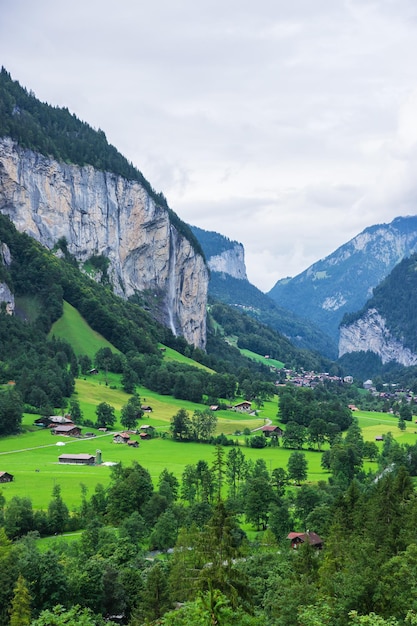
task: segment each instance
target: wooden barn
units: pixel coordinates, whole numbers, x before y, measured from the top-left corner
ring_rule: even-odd
[[[82,453],[80,454],[63,454],[59,456],[59,463],[67,464],[86,465],[95,465],[95,455]]]
[[[0,483],[6,483],[11,482],[14,480],[14,476],[11,474],[5,471],[0,471]]]

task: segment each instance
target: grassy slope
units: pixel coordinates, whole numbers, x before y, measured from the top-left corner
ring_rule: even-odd
[[[93,358],[97,351],[104,347],[109,347],[114,352],[120,352],[114,346],[98,333],[91,328],[84,319],[74,307],[68,303],[64,301],[64,312],[61,318],[54,323],[49,334],[50,337],[54,336],[65,340],[71,344],[76,355],[86,355]]]

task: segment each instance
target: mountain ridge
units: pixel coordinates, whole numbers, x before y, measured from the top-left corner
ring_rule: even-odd
[[[282,306],[298,314],[308,314],[308,319],[318,325],[338,342],[339,325],[344,315],[361,309],[365,303],[372,295],[373,290],[401,260],[417,250],[417,216],[396,217],[390,224],[379,224],[368,227],[348,242],[338,248],[331,254],[315,263],[294,278],[286,278],[279,281],[268,293],[271,298]]]

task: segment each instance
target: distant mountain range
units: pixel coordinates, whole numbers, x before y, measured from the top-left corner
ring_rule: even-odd
[[[376,307],[372,299],[374,291],[379,295],[385,280],[399,263],[417,251],[417,216],[396,217],[390,224],[380,224],[369,227],[323,260],[317,262],[296,277],[280,280],[268,294],[264,294],[247,280],[243,246],[218,234],[191,227],[205,254],[211,273],[209,285],[209,296],[236,307],[289,338],[294,345],[317,352],[331,359],[360,351],[375,353],[382,361],[393,360],[404,365],[414,365],[416,347],[411,338],[416,329],[413,323],[404,330],[405,322],[399,314],[393,313],[396,321],[384,343],[381,338],[381,329],[375,317],[370,317],[369,311]],[[403,291],[412,288],[409,281],[402,281]],[[391,320],[390,314],[386,315],[388,296],[384,306],[384,319]],[[407,299],[411,302],[414,296],[402,294],[401,303]],[[339,327],[344,317],[346,321],[340,332]],[[363,320],[360,311],[365,311]]]
[[[267,295],[262,292],[247,280],[243,245],[226,237],[214,231],[206,231],[191,225],[192,231],[198,240],[204,252],[210,272],[209,291],[209,296],[245,312],[257,320],[284,335],[296,346],[300,348],[317,352],[330,359],[337,359],[337,342],[333,340],[307,319],[279,306]]]
[[[336,342],[339,338],[339,324],[345,314],[360,310],[372,295],[374,289],[391,271],[401,260],[417,251],[417,216],[398,217],[388,224],[380,224],[369,227],[324,259],[317,262],[295,277],[278,281],[268,294],[271,299],[280,306],[299,315],[305,316]]]

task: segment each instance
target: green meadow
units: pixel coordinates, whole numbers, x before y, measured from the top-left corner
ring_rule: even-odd
[[[64,301],[63,315],[53,325],[49,334],[50,337],[54,336],[70,343],[76,355],[87,355],[92,359],[98,350],[105,347],[109,347],[114,352],[120,352],[116,348],[101,335],[92,329],[76,309],[66,301]]]
[[[92,432],[97,436],[89,438],[56,437],[47,430],[34,426],[35,415],[24,415],[22,434],[0,438],[0,471],[7,471],[15,476],[13,483],[1,484],[1,490],[7,500],[13,496],[30,497],[35,508],[47,508],[54,485],[59,484],[65,501],[71,510],[79,505],[82,486],[86,487],[90,496],[98,482],[106,486],[110,483],[111,469],[106,463],[121,463],[128,465],[135,460],[148,469],[155,483],[163,469],[167,468],[180,478],[186,465],[204,459],[210,464],[214,457],[214,447],[208,444],[175,442],[167,437],[172,416],[182,407],[191,414],[197,409],[205,410],[207,406],[159,395],[141,386],[137,390],[143,403],[152,407],[152,413],[145,413],[139,425],[149,424],[155,427],[159,437],[141,442],[139,447],[133,449],[124,444],[113,444],[113,433],[122,429],[119,422],[120,412],[129,397],[122,389],[119,375],[101,373],[77,379],[74,397],[78,400],[85,419],[95,422],[97,404],[106,402],[114,407],[117,420],[113,432],[104,433],[89,427],[82,427],[82,433]],[[218,420],[216,434],[224,434],[239,442],[247,459],[263,458],[269,470],[279,467],[286,468],[289,457],[293,451],[282,447],[255,449],[246,446],[246,438],[241,434],[245,428],[255,430],[270,422],[277,424],[278,398],[274,397],[252,415],[240,414],[229,409],[216,411]],[[74,308],[65,302],[63,317],[52,326],[51,334],[69,340],[77,354],[87,354],[91,357],[102,347],[114,348],[102,337],[93,331]],[[409,422],[405,431],[399,431],[397,418],[383,413],[357,411],[356,415],[365,439],[374,441],[376,437],[391,431],[399,442],[412,444],[417,441],[417,425]],[[58,458],[63,452],[96,454],[97,449],[101,451],[103,464],[95,466],[76,466],[59,464]],[[320,466],[321,455],[318,451],[304,450],[308,463],[308,481],[327,480],[328,475]],[[164,359],[189,363],[197,367],[205,367],[162,345]],[[270,365],[272,360],[264,360]]]
[[[176,442],[168,438],[159,437],[141,442],[138,448],[131,448],[126,445],[113,443],[113,432],[120,430],[120,424],[116,424],[115,430],[106,434],[84,426],[83,432],[91,431],[97,435],[92,438],[78,438],[56,437],[47,430],[33,426],[35,415],[25,415],[23,434],[0,438],[0,469],[12,473],[15,477],[14,482],[2,485],[1,489],[7,500],[15,495],[31,497],[34,508],[46,508],[55,484],[59,484],[64,498],[70,509],[76,508],[80,500],[82,484],[87,487],[89,495],[93,492],[96,484],[108,485],[110,481],[110,466],[75,466],[58,464],[58,456],[63,453],[84,453],[95,454],[97,450],[101,451],[103,463],[122,463],[128,466],[134,459],[149,471],[155,484],[162,469],[167,468],[180,478],[186,466],[204,458],[210,465],[214,458],[214,447],[208,444]],[[246,446],[244,436],[235,434],[237,430],[258,428],[268,420],[278,423],[276,416],[278,403],[276,398],[267,403],[259,412],[257,417],[238,415],[232,411],[218,411],[217,433],[223,432],[239,442],[247,459],[263,458],[271,472],[276,467],[286,467],[292,450],[280,447],[259,449],[253,449]],[[77,395],[86,416],[94,417],[95,404],[104,400],[115,406],[117,417],[128,396],[120,389],[107,386],[97,377],[77,380]],[[139,388],[142,400],[153,407],[152,413],[146,413],[139,424],[152,424],[160,434],[168,431],[171,417],[182,406],[191,413],[197,408],[205,407],[154,394],[143,388]],[[416,443],[417,435],[413,424],[407,422],[407,429],[403,432],[398,429],[397,418],[382,413],[356,412],[365,440],[375,440],[375,436],[391,432],[400,443]],[[328,474],[320,467],[321,455],[318,451],[304,450],[308,463],[308,482],[315,482],[328,479]],[[367,462],[365,469],[376,466]]]

